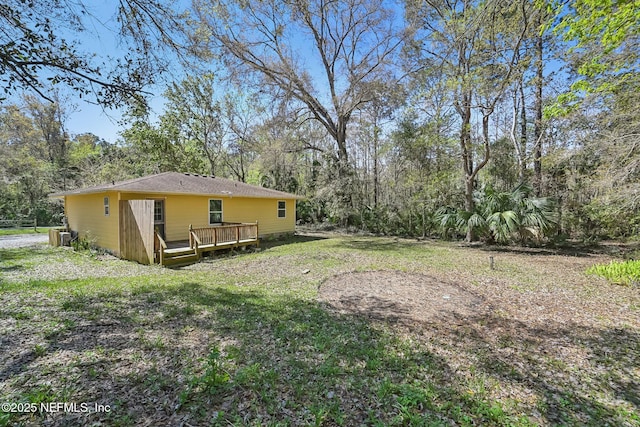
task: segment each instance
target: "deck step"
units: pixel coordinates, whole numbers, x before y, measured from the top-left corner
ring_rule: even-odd
[[[166,266],[180,266],[192,264],[198,262],[200,258],[198,254],[193,253],[193,249],[190,254],[174,255],[169,255],[165,254],[163,265]]]
[[[195,253],[195,249],[189,248],[175,248],[171,249],[165,249],[164,251],[165,255],[170,255],[168,256],[174,257],[184,255],[192,255]]]

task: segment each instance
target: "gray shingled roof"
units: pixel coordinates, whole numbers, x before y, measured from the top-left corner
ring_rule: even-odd
[[[111,183],[87,188],[55,193],[51,194],[50,197],[61,197],[65,196],[98,193],[109,191],[117,191],[135,193],[180,194],[191,194],[196,195],[246,197],[252,198],[297,199],[303,199],[303,197],[280,191],[269,189],[227,179],[203,175],[174,172],[167,172],[119,182]]]

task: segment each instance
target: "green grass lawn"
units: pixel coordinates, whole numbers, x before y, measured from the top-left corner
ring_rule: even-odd
[[[0,412],[0,425],[113,425],[395,425],[399,426],[492,425],[640,425],[640,300],[636,289],[614,285],[584,272],[590,265],[608,260],[605,255],[577,254],[570,256],[543,251],[474,249],[456,244],[354,236],[296,237],[287,241],[267,242],[259,252],[220,256],[186,268],[173,270],[135,264],[93,254],[46,247],[0,251],[0,402],[37,404],[52,402],[99,403],[109,412]],[[418,321],[404,317],[403,305],[384,309],[398,317],[382,318],[340,309],[319,299],[319,290],[336,277],[364,271],[402,272],[404,278],[428,278],[471,293],[484,303],[477,315],[453,321],[435,315]],[[436,314],[438,300],[424,300]],[[404,283],[388,283],[389,288],[402,289]],[[354,282],[352,286],[366,289],[370,284]],[[489,255],[494,257],[495,269],[489,269]]]
[[[23,234],[47,234],[52,227],[38,227],[35,231],[33,227],[27,228],[0,228],[0,236],[20,235]]]

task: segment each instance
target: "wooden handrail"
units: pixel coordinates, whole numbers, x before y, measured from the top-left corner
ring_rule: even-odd
[[[156,236],[158,239],[160,244],[163,249],[167,249],[167,245],[163,238],[156,232]]]
[[[202,245],[202,243],[201,241],[195,232],[193,231],[194,230],[190,231],[190,248],[198,250],[197,249],[198,247]]]
[[[154,231],[155,239],[157,239],[157,241],[159,245],[158,251],[159,255],[159,261],[160,265],[164,265],[164,250],[167,249],[167,244],[157,231]]]

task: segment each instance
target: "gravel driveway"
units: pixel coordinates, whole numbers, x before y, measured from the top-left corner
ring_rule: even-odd
[[[20,235],[0,236],[0,249],[7,249],[14,248],[25,247],[47,243],[48,241],[48,234],[24,234]]]

